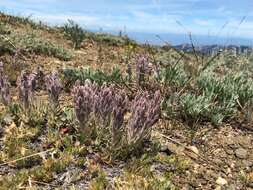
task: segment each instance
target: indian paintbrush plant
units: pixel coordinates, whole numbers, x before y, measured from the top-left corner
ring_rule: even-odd
[[[6,106],[8,106],[10,103],[11,98],[10,95],[10,84],[6,76],[2,76],[0,79],[0,87],[1,97],[2,103]]]
[[[136,77],[137,83],[140,87],[141,86],[144,84],[145,80],[145,76],[150,72],[149,63],[149,57],[146,55],[138,55],[136,59]]]
[[[74,98],[74,108],[76,117],[79,123],[80,129],[84,134],[85,136],[89,136],[91,134],[91,130],[89,126],[88,127],[88,123],[90,116],[94,109],[94,100],[96,93],[95,94],[96,90],[97,87],[95,83],[93,85],[90,81],[86,81],[84,85],[82,86],[80,85],[80,81],[77,81],[72,91],[72,94]]]
[[[108,86],[104,84],[97,93],[95,100],[95,114],[99,120],[100,130],[101,128],[102,133],[110,133],[110,144],[114,149],[116,145],[120,143],[121,138],[120,136],[123,129],[124,116],[127,110],[128,100],[128,99],[124,92],[120,90],[118,90],[112,85]]]
[[[94,103],[95,113],[101,120],[102,126],[106,126],[105,127],[109,126],[110,122],[110,119],[113,108],[115,93],[114,89],[112,85],[108,87],[105,83],[100,89],[100,91],[96,94],[96,98]]]
[[[31,103],[33,99],[33,95],[35,90],[36,84],[36,76],[35,74],[31,74],[27,71],[23,71],[19,77],[18,77],[17,81],[18,93],[19,99],[21,103],[25,109],[29,109],[28,108]]]
[[[128,63],[127,66],[127,71],[126,69],[127,77],[128,81],[131,82],[132,78],[132,69],[131,64]]]
[[[10,84],[8,80],[7,76],[4,75],[3,64],[4,63],[0,62],[0,86],[1,100],[4,105],[7,106],[10,104],[10,98],[11,100],[10,93]]]
[[[36,76],[36,90],[40,90],[45,89],[45,76],[43,68],[40,66],[38,66],[34,72]]]
[[[48,93],[50,102],[53,106],[55,108],[57,108],[59,104],[59,97],[62,90],[62,85],[59,78],[57,73],[55,72],[51,74],[50,74],[45,77],[45,81],[46,89]]]
[[[129,102],[128,99],[125,94],[121,93],[119,93],[115,95],[114,99],[112,112],[111,130],[112,147],[114,148],[115,147],[120,143],[122,134],[121,134],[124,129],[123,130],[124,117],[127,111],[127,106]]]
[[[92,133],[92,131],[97,129],[97,138],[108,139],[106,145],[113,153],[112,154],[118,153],[116,152],[124,147],[124,151],[128,150],[131,152],[140,148],[143,143],[150,138],[151,128],[157,122],[160,117],[160,110],[161,96],[158,90],[152,98],[147,92],[141,93],[140,91],[131,104],[131,116],[127,124],[124,119],[128,110],[129,100],[123,91],[117,89],[112,85],[105,85],[100,86],[87,80],[82,87],[78,81],[72,91],[74,99],[74,105],[76,117],[79,123],[81,130],[88,139]],[[91,125],[93,121],[94,126]]]
[[[156,91],[153,98],[147,93],[149,92],[140,93],[136,96],[131,105],[131,116],[128,122],[127,127],[127,141],[129,145],[135,148],[138,148],[144,141],[149,139],[150,137],[152,126],[158,121],[160,117],[160,113],[161,95],[159,91]]]

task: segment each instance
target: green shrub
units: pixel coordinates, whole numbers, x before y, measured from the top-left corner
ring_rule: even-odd
[[[82,84],[87,80],[87,79],[93,82],[95,82],[101,85],[105,82],[108,83],[114,83],[121,84],[123,81],[124,83],[123,78],[121,72],[118,68],[114,68],[110,74],[106,73],[98,69],[97,70],[93,70],[89,68],[78,69],[76,68],[67,68],[65,69],[64,69],[62,74],[63,79],[63,83],[66,89],[70,89],[78,79]]]
[[[210,108],[212,103],[210,97],[207,97],[203,95],[197,96],[193,94],[186,94],[180,97],[180,99],[179,105],[180,105],[182,112],[182,116],[186,119],[194,122],[201,119],[201,118],[205,117],[206,111],[207,113]]]
[[[65,34],[72,42],[74,49],[80,49],[82,43],[85,37],[85,31],[77,24],[73,21],[72,20],[68,20],[68,23],[63,26],[63,31],[64,29]]]
[[[121,46],[129,44],[131,44],[135,46],[136,44],[136,42],[132,40],[125,36],[123,37],[118,36],[110,34],[104,33],[87,33],[88,37],[95,41],[101,43],[106,44],[110,46]]]
[[[188,77],[186,73],[181,66],[182,65],[176,64],[172,65],[170,64],[168,65],[162,69],[160,77],[159,77],[164,84],[167,85],[172,86],[170,85],[180,86],[178,87],[185,85],[185,84],[188,79]]]
[[[219,75],[209,70],[205,70],[207,71],[202,72],[198,78],[192,83],[194,91],[190,92],[186,91],[183,95],[180,96],[171,94],[164,103],[163,106],[167,113],[167,114],[176,116],[180,115],[186,120],[192,122],[198,122],[204,121],[211,122],[217,125],[225,120],[229,120],[233,119],[238,111],[245,111],[245,109],[248,109],[247,106],[253,98],[252,84],[252,80],[247,74],[243,73],[229,73],[226,75]]]
[[[38,38],[36,38],[36,36],[32,34],[26,34],[28,35],[20,36],[15,36],[14,38],[14,42],[16,45],[18,47],[25,50],[25,51],[34,53],[48,56],[52,56],[60,59],[61,60],[67,61],[71,59],[72,56],[69,51],[65,50],[63,47],[57,46],[48,41],[43,40]]]
[[[245,73],[228,74],[224,76],[220,77],[212,73],[204,73],[197,81],[197,86],[199,89],[207,94],[215,96],[217,101],[224,104],[229,104],[230,101],[234,102],[234,104],[238,104],[239,103],[243,108],[253,97],[253,82],[248,75],[244,74]]]

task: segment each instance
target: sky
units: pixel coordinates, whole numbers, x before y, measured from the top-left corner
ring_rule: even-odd
[[[77,22],[84,27],[88,29],[98,30],[100,28],[106,31],[117,31],[122,30],[130,33],[133,32],[153,34],[173,34],[184,35],[190,32],[194,35],[215,36],[227,38],[245,38],[253,41],[253,0],[165,0],[0,0],[0,10],[12,14],[24,16],[32,15],[32,19],[41,20],[49,24],[60,24],[65,23],[67,19],[71,19]]]

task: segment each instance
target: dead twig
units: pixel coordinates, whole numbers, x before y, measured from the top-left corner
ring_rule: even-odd
[[[8,165],[14,163],[18,161],[25,160],[25,159],[33,157],[38,155],[43,154],[50,152],[54,150],[54,148],[44,151],[36,153],[26,156],[20,158],[10,161],[0,164],[0,168],[2,166]]]
[[[34,180],[30,180],[31,183],[39,184],[52,187],[58,187],[58,186],[47,183],[43,182],[36,181]]]

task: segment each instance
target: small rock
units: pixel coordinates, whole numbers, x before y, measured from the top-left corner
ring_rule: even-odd
[[[249,183],[247,186],[251,188],[253,188],[253,183]]]
[[[234,151],[231,149],[227,149],[226,152],[227,154],[232,155],[234,154]]]
[[[230,168],[227,168],[227,174],[231,174],[232,172]]]
[[[164,145],[162,146],[161,147],[160,152],[165,153],[166,155],[170,155],[174,152],[171,152],[169,148],[167,147],[169,146]]]
[[[199,154],[199,149],[198,151],[197,147],[193,146],[190,146],[189,149],[193,151],[195,154]]]
[[[229,137],[226,141],[227,145],[229,145],[230,146],[235,144],[235,142],[230,138]]]
[[[248,178],[249,182],[253,184],[253,173],[252,171],[249,175],[248,173]]]
[[[182,147],[176,146],[176,145],[172,143],[168,143],[166,144],[168,148],[171,152],[179,155],[183,155],[184,153],[183,154],[184,148]]]
[[[246,150],[242,148],[237,148],[239,149],[236,149],[235,153],[236,157],[241,158],[239,159],[243,159],[247,158],[248,155],[247,150]]]
[[[10,115],[6,115],[3,120],[6,125],[10,125],[13,121],[11,116]]]
[[[224,178],[218,177],[217,181],[216,179],[216,184],[221,185],[222,186],[227,184],[228,183]]]
[[[244,167],[248,168],[252,166],[253,166],[253,163],[252,162],[247,160],[243,160],[242,162],[244,166]]]

